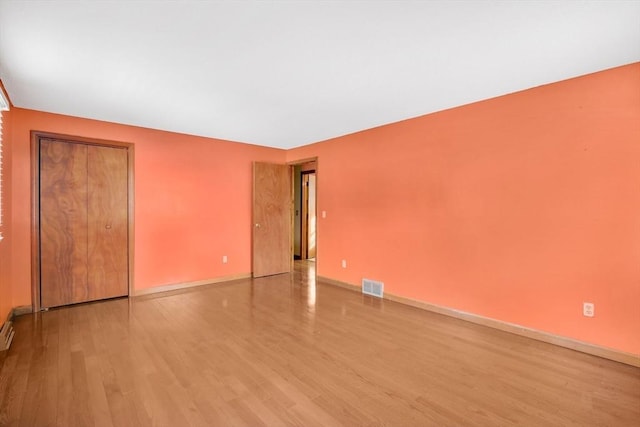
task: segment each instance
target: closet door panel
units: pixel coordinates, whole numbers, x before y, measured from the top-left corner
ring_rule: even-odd
[[[52,307],[84,301],[88,297],[87,278],[88,271],[87,258],[87,146],[43,139],[40,144],[40,248],[41,270],[41,307]]]
[[[88,146],[88,282],[89,292],[88,299],[93,300],[128,295],[128,177],[127,158],[128,154],[126,149],[100,146]]]

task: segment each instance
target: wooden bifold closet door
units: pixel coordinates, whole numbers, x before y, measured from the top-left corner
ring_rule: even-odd
[[[40,139],[40,292],[41,306],[45,308],[128,295],[128,153],[126,148],[100,146],[54,140]]]

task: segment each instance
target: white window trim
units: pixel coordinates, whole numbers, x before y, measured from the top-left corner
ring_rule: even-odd
[[[9,103],[7,98],[4,93],[4,91],[0,89],[0,111],[8,111],[9,109]]]
[[[2,174],[3,170],[2,165],[2,111],[8,111],[10,105],[8,100],[3,90],[0,88],[0,228],[3,224],[3,219],[4,215],[3,208],[4,210],[3,201],[3,193],[2,189],[3,179]],[[0,241],[4,240],[3,239],[2,229],[0,229]]]

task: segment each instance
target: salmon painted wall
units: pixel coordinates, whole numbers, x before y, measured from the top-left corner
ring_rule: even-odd
[[[287,161],[319,156],[318,211],[327,211],[327,217],[318,219],[318,275],[358,285],[363,277],[385,282],[385,292],[476,314],[640,355],[640,63],[629,65],[353,134],[288,151]],[[582,317],[582,302],[595,302],[595,318]],[[347,269],[340,268],[341,259],[347,259]]]
[[[2,203],[3,217],[0,229],[3,239],[0,243],[0,325],[2,325],[6,319],[13,306],[11,271],[11,223],[11,162],[12,156],[11,149],[12,143],[11,139],[12,123],[12,118],[13,110],[2,112],[2,161],[3,165],[2,180]],[[0,84],[0,90],[2,90],[1,83]]]
[[[252,161],[284,162],[286,154],[281,150],[72,117],[14,108],[13,113],[13,247],[13,306],[31,305],[30,217],[31,213],[30,190],[30,172],[31,164],[30,131],[34,130],[135,143],[135,230],[134,285],[138,289],[251,273],[251,231]],[[228,264],[222,264],[222,255],[228,255]]]

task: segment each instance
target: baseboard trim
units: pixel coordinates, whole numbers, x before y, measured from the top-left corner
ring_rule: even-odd
[[[29,314],[33,313],[33,309],[31,305],[27,306],[20,306],[13,308],[12,313],[12,317],[20,316],[25,314]]]
[[[542,331],[474,314],[405,297],[399,296],[385,292],[384,299],[432,312],[463,320],[544,342],[556,345],[574,350],[640,368],[640,356],[630,353],[621,351]],[[360,293],[361,287],[353,284],[322,276],[318,276],[318,281]]]
[[[361,293],[361,287],[356,285],[341,281],[327,277],[323,276],[317,276],[317,280],[328,284],[346,289],[357,292],[357,293]]]
[[[143,289],[135,290],[134,296],[139,296],[159,293],[172,291],[212,284],[222,283],[237,280],[250,278],[252,273],[244,273],[242,274],[225,276],[221,277],[196,281],[190,282],[186,282]]]

